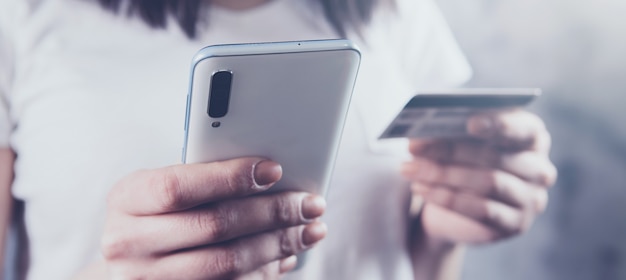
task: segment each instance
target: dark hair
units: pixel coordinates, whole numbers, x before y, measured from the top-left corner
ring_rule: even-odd
[[[166,28],[167,18],[170,14],[174,16],[183,30],[190,39],[196,37],[196,29],[197,23],[201,16],[199,12],[206,1],[200,0],[129,0],[129,14],[138,14],[146,23],[155,28]],[[382,0],[314,0],[320,2],[326,18],[333,27],[340,37],[346,37],[347,30],[352,29],[358,32],[359,28],[370,20],[374,9]],[[114,12],[118,11],[123,0],[98,0],[103,7]]]

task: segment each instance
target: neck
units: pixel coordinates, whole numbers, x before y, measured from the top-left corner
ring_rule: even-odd
[[[211,4],[217,5],[224,8],[235,10],[244,10],[253,8],[259,6],[268,2],[272,0],[211,0]]]

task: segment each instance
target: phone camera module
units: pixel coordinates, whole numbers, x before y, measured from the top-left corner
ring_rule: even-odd
[[[207,112],[210,118],[219,118],[223,117],[227,114],[229,105],[233,75],[231,71],[220,71],[213,74],[211,78],[211,83],[209,95],[208,108]]]

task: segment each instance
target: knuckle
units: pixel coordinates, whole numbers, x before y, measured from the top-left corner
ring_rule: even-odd
[[[555,166],[551,163],[550,163],[541,176],[540,182],[543,186],[547,186],[548,187],[554,185],[556,182],[558,174],[558,171]]]
[[[437,188],[432,190],[429,197],[442,207],[450,209],[458,209],[459,195],[449,190],[442,188]]]
[[[484,173],[485,179],[485,185],[488,186],[489,190],[489,194],[493,194],[494,195],[499,194],[503,192],[503,182],[505,178],[505,174],[501,171],[497,170],[489,170]]]
[[[271,210],[273,217],[272,217],[274,222],[279,225],[288,225],[293,224],[300,221],[299,206],[293,198],[294,195],[282,195],[274,199],[270,205]]]
[[[229,235],[231,226],[234,220],[234,213],[226,209],[217,207],[211,213],[208,218],[204,218],[200,214],[198,218],[200,226],[202,230],[208,234],[210,240],[214,242],[219,241],[225,240]]]
[[[280,257],[283,258],[296,254],[303,246],[299,244],[303,244],[298,237],[297,239],[298,234],[303,227],[295,227],[297,228],[292,228],[280,230],[277,232],[280,249]]]
[[[447,195],[446,201],[443,206],[450,209],[457,211],[464,211],[462,210],[466,208],[463,206],[467,206],[466,201],[467,203],[467,195],[463,194],[457,194],[452,192],[446,191],[446,197]]]
[[[150,181],[151,181],[151,185],[155,187],[155,193],[158,199],[163,210],[177,209],[181,206],[184,200],[184,195],[182,191],[180,179],[174,171],[169,170],[162,173],[158,173],[152,174]]]
[[[485,222],[489,223],[498,228],[507,236],[512,236],[521,234],[525,229],[525,219],[523,215],[518,215],[512,210],[504,208],[504,207],[493,202],[486,202],[485,213]]]
[[[146,172],[145,170],[138,170],[126,176],[121,179],[111,188],[106,197],[106,204],[108,208],[114,208],[119,201],[123,195],[125,191],[128,187],[134,185],[130,182],[135,178],[140,178],[144,176]]]
[[[107,260],[111,261],[116,260],[123,259],[127,257],[129,253],[129,249],[132,243],[118,235],[119,236],[111,235],[105,235],[101,241],[101,250],[103,257]]]
[[[521,213],[517,218],[517,220],[512,223],[506,231],[509,237],[521,235],[527,232],[532,224],[533,220],[532,215],[526,211],[526,213]]]
[[[497,208],[494,204],[490,202],[486,202],[484,205],[484,214],[483,221],[488,223],[497,224],[501,223],[502,219],[500,214]]]
[[[224,176],[222,183],[224,187],[227,187],[232,194],[238,193],[243,189],[241,188],[245,188],[255,185],[254,180],[252,177],[252,168],[249,164],[245,167],[238,167],[230,169],[226,176]]]
[[[213,274],[217,273],[219,275],[219,279],[231,279],[239,275],[243,272],[242,263],[242,258],[241,254],[238,250],[230,249],[224,249],[219,253],[212,263],[209,263],[206,269],[208,273],[209,272]]]

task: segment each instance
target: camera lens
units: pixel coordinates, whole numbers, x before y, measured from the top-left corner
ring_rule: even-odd
[[[212,118],[219,118],[223,117],[227,114],[229,105],[230,95],[231,91],[232,79],[233,74],[229,71],[220,71],[215,73],[214,73],[211,79],[211,82],[207,114]]]

